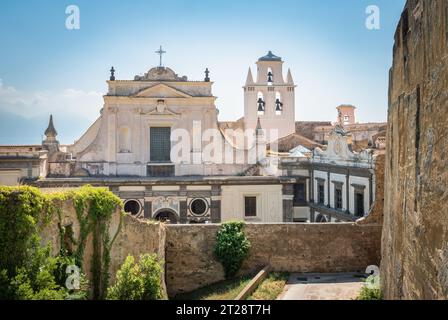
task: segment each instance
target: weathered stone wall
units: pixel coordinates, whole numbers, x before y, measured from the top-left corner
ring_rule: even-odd
[[[336,224],[246,224],[245,231],[252,245],[249,257],[244,264],[240,274],[247,274],[258,271],[269,263],[274,271],[304,272],[335,272],[364,271],[368,265],[380,265],[380,255],[381,225],[360,225],[348,223]],[[224,274],[221,264],[214,259],[213,252],[216,241],[216,235],[220,225],[168,225],[166,235],[166,280],[169,296],[183,292],[187,292],[224,279]]]
[[[448,293],[448,43],[448,1],[444,0],[419,1],[408,0],[396,32],[393,56],[393,66],[390,73],[387,155],[385,173],[385,196],[381,275],[384,294],[386,299],[448,299]]]
[[[136,258],[141,254],[147,253],[152,254],[157,254],[158,258],[164,262],[165,258],[165,225],[136,219],[128,215],[124,216],[120,225],[120,217],[121,213],[118,209],[112,216],[109,229],[109,235],[110,239],[116,237],[109,254],[111,259],[109,268],[110,280],[109,284],[113,283],[116,273],[128,255],[132,255]],[[52,220],[41,232],[42,244],[50,244],[54,255],[58,254],[61,247],[61,241],[59,229],[59,224],[64,227],[68,226],[72,227],[74,239],[79,239],[80,228],[75,209],[71,201],[67,201],[61,208],[61,219],[55,214]],[[93,251],[93,238],[91,232],[87,238],[83,259],[83,269],[90,281],[92,281],[91,266]],[[164,275],[161,280],[165,289]]]
[[[137,258],[140,255],[145,253],[156,254],[161,261],[165,262],[165,245],[166,229],[163,224],[144,221],[136,219],[128,215],[123,218],[122,226],[111,251],[111,263],[110,268],[111,276],[114,277],[116,273],[128,255],[132,255]]]
[[[240,274],[248,274],[256,272],[269,263],[275,271],[323,272],[364,271],[368,265],[379,265],[380,255],[381,224],[339,224],[246,224],[245,231],[252,245],[249,258],[245,262]],[[114,282],[116,272],[129,254],[136,257],[144,253],[157,254],[160,260],[165,261],[165,273],[161,280],[163,285],[171,296],[181,292],[187,292],[224,279],[224,272],[222,266],[214,257],[213,252],[216,241],[216,235],[220,227],[220,224],[188,225],[165,225],[136,219],[128,215],[124,216],[119,229],[121,212],[117,211],[112,217],[109,230],[110,239],[116,237],[111,250],[110,275],[110,285]],[[41,233],[43,243],[51,243],[55,255],[61,247],[59,225],[72,227],[74,239],[79,239],[79,224],[72,204],[69,200],[61,209],[60,219],[57,214]],[[92,280],[91,267],[93,248],[93,241],[91,233],[87,240],[82,267],[90,280]]]

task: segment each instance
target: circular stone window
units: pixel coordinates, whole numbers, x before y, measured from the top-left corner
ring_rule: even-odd
[[[135,200],[127,200],[124,205],[124,211],[127,213],[129,213],[134,216],[138,215],[141,211],[141,205],[139,201]]]
[[[208,205],[205,199],[194,199],[190,204],[190,210],[193,215],[201,216],[205,214],[206,213],[208,209]]]

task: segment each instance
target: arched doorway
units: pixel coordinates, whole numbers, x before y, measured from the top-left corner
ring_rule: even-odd
[[[154,214],[154,219],[158,220],[159,221],[168,223],[173,224],[177,224],[178,222],[178,218],[176,213],[168,209],[162,209],[160,210]]]

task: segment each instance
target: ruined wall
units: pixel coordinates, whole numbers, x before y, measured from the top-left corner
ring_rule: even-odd
[[[166,229],[164,225],[159,223],[149,222],[136,219],[127,214],[123,220],[122,226],[111,251],[111,257],[110,272],[113,280],[117,271],[128,255],[132,255],[137,258],[141,254],[147,253],[151,254],[155,253],[161,261],[165,261],[165,243]]]
[[[380,255],[381,225],[359,225],[347,223],[336,224],[246,224],[245,232],[252,244],[249,257],[244,264],[240,274],[247,274],[258,271],[269,263],[274,271],[304,272],[335,272],[364,271],[368,265],[380,265]],[[187,292],[224,279],[224,274],[221,264],[214,259],[213,252],[216,241],[216,235],[220,225],[168,225],[166,235],[166,281],[169,295],[172,296],[178,293]]]
[[[137,258],[141,254],[147,253],[151,254],[156,253],[161,261],[165,261],[165,225],[136,219],[129,215],[125,215],[122,220],[120,229],[119,229],[121,212],[118,209],[112,216],[109,229],[109,235],[110,239],[116,237],[110,252],[110,264],[109,269],[110,279],[109,286],[113,283],[116,273],[128,255],[132,255]],[[55,214],[52,220],[41,232],[42,244],[50,244],[54,255],[58,254],[61,247],[61,241],[58,223],[59,225],[72,227],[74,239],[79,239],[80,228],[75,209],[71,201],[67,201],[61,208],[61,219]],[[93,251],[93,238],[91,232],[87,238],[83,259],[83,269],[90,281],[92,281],[91,267]],[[164,276],[161,280],[164,288],[165,288]]]
[[[385,196],[381,275],[383,291],[386,299],[448,299],[448,111],[448,1],[444,0],[419,1],[409,0],[402,15],[396,32],[393,56],[393,66],[390,73],[387,155],[385,173]]]
[[[241,274],[250,274],[258,271],[269,263],[273,270],[295,272],[330,272],[363,271],[370,265],[380,265],[381,224],[363,224],[363,225],[351,223],[323,224],[294,224],[246,224],[245,232],[252,245],[249,256],[242,267]],[[138,256],[144,253],[156,253],[161,261],[165,261],[165,273],[161,280],[164,287],[170,296],[183,292],[187,292],[224,279],[224,272],[220,263],[214,259],[213,252],[220,224],[168,225],[139,220],[127,215],[122,220],[121,229],[119,225],[121,212],[117,211],[112,217],[109,230],[110,238],[116,237],[111,250],[111,259],[109,272],[111,276],[109,285],[113,283],[116,273],[128,255]],[[58,223],[64,226],[72,226],[74,240],[79,238],[79,224],[72,204],[69,200],[62,208],[60,218],[56,214],[51,222],[41,232],[43,242],[52,244],[53,253],[57,254],[61,245],[61,241]],[[92,234],[87,239],[83,263],[83,269],[92,281],[91,267],[93,248]]]

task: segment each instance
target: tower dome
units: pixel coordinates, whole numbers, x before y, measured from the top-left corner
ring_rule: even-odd
[[[272,51],[269,51],[268,54],[259,58],[258,61],[282,61],[282,58],[277,56],[272,53]]]

